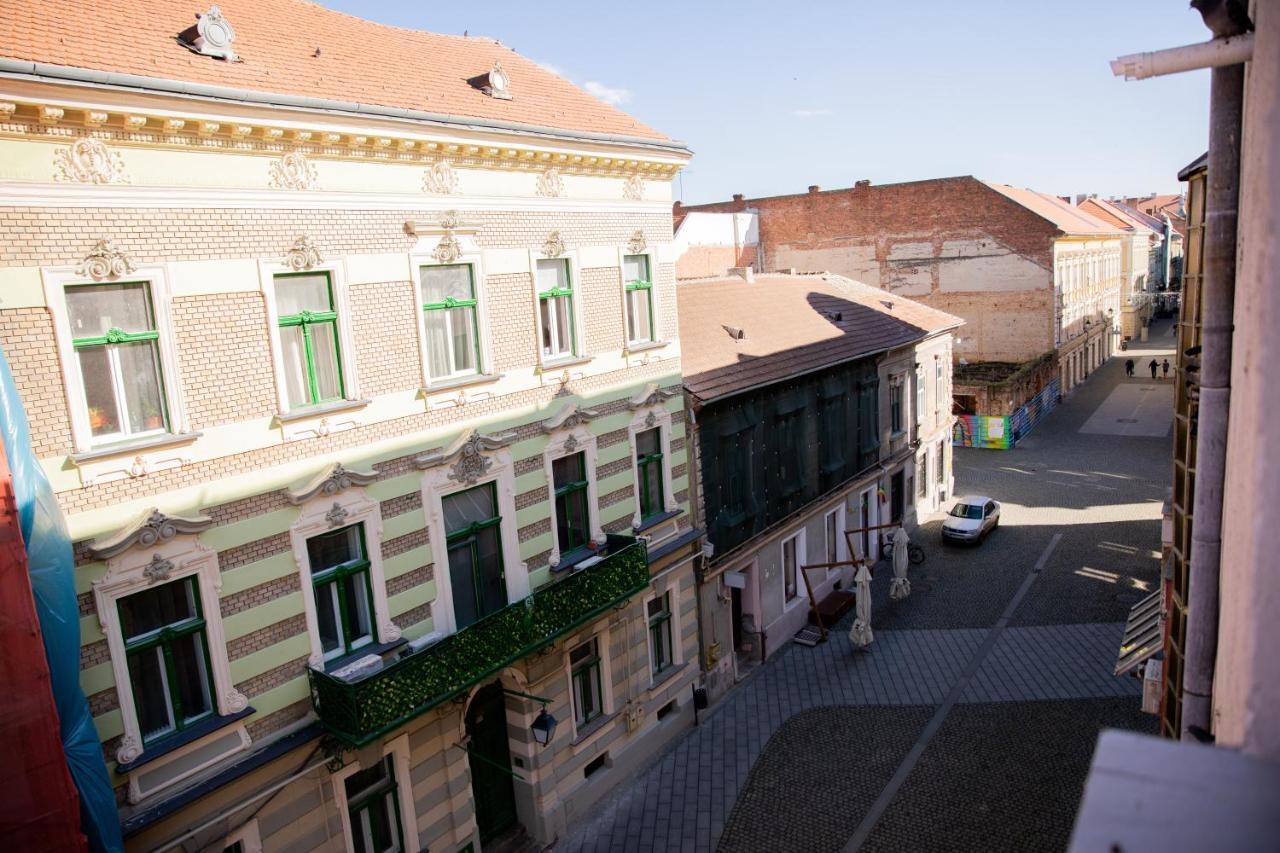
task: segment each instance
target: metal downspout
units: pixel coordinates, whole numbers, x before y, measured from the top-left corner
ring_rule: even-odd
[[[1202,349],[1193,518],[1194,522],[1189,570],[1188,615],[1180,739],[1195,740],[1188,730],[1212,731],[1212,696],[1218,638],[1221,538],[1230,392],[1243,90],[1245,65],[1215,67],[1211,73],[1210,128],[1204,242],[1204,270],[1202,300]],[[1221,22],[1230,0],[1204,0],[1195,4],[1212,30],[1214,18]],[[1213,33],[1219,37],[1235,35],[1238,29]]]

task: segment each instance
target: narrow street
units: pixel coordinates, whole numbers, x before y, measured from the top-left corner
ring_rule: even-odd
[[[789,646],[703,717],[701,725],[595,808],[554,846],[562,851],[737,851],[1063,850],[1069,838],[1097,732],[1107,726],[1154,732],[1154,718],[1140,712],[1139,681],[1111,675],[1126,611],[1158,584],[1161,510],[1169,481],[1173,378],[1152,381],[1146,364],[1172,355],[1171,323],[1153,325],[1151,339],[1111,358],[1013,451],[955,450],[956,494],[985,494],[1003,503],[1001,526],[978,548],[945,547],[939,542],[940,515],[917,534],[928,559],[911,569],[912,595],[900,603],[888,599],[888,572],[878,572],[874,584],[874,645],[866,652],[854,652],[841,625],[816,649]],[[1123,375],[1127,356],[1138,362],[1135,379]]]

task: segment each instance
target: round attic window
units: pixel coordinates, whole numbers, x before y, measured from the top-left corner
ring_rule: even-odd
[[[217,48],[227,48],[235,39],[235,33],[229,22],[222,15],[220,7],[213,5],[205,15],[200,16],[197,28],[199,34],[209,46]]]
[[[490,72],[489,77],[490,86],[492,87],[494,94],[506,94],[508,89],[508,79],[506,74],[499,64],[495,64],[494,69]]]

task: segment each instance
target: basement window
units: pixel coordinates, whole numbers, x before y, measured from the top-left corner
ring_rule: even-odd
[[[673,713],[676,709],[676,700],[671,700],[659,709],[656,714],[656,718],[659,722]]]
[[[594,774],[601,770],[606,768],[609,754],[605,752],[584,766],[584,778],[589,778]]]

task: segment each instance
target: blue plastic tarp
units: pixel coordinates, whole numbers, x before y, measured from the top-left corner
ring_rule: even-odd
[[[51,487],[32,450],[28,420],[4,353],[0,348],[0,422],[27,554],[32,590],[51,676],[51,687],[60,722],[61,737],[70,773],[79,793],[83,831],[93,851],[124,851],[116,802],[97,733],[79,681],[81,640],[72,548],[65,521]]]

